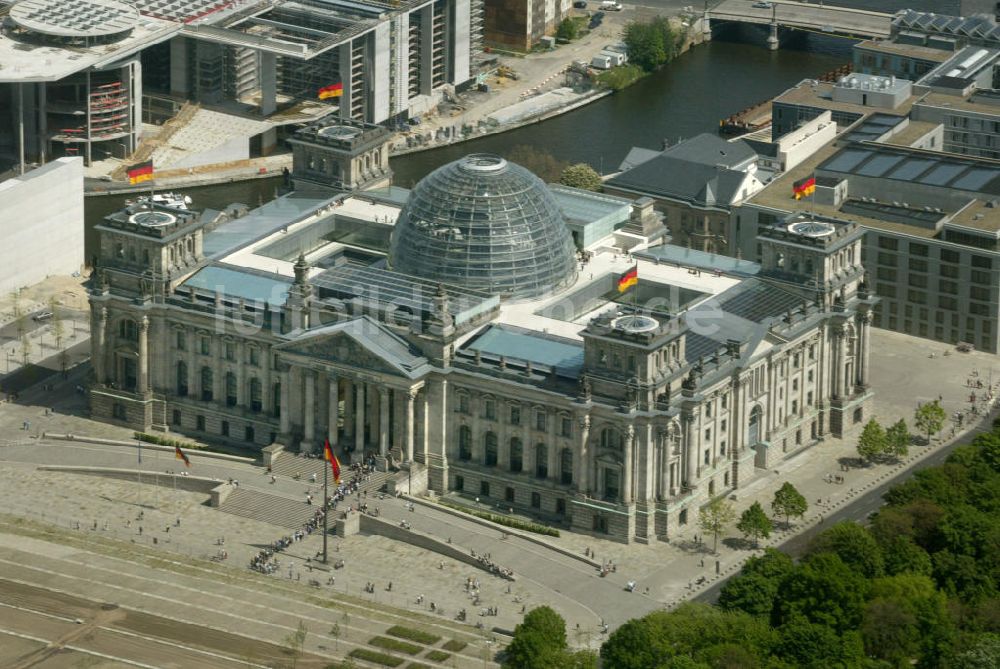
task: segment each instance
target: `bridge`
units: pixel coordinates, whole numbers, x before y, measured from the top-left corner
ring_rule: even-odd
[[[771,30],[767,43],[770,49],[778,49],[778,28],[782,27],[859,38],[888,38],[891,31],[892,14],[816,4],[799,1],[779,0],[767,3],[751,0],[723,0],[707,9],[705,18],[711,21],[743,22],[770,26]]]

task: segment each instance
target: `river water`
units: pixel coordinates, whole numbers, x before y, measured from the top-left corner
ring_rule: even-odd
[[[631,87],[579,109],[538,124],[442,148],[393,158],[391,162],[397,184],[408,187],[437,167],[472,152],[491,152],[505,155],[516,146],[527,145],[550,152],[557,159],[570,162],[586,162],[604,173],[615,170],[632,145],[658,149],[665,138],[672,144],[703,132],[714,132],[722,118],[774,96],[803,79],[820,75],[850,61],[850,40],[797,32],[775,52],[763,48],[764,30],[754,26],[730,26],[709,43],[695,47],[660,71]],[[193,198],[195,207],[221,209],[234,201],[255,206],[273,198],[281,178],[275,178],[189,189],[184,192]],[[124,196],[107,196],[86,199],[86,258],[89,263],[98,246],[94,227],[104,216],[124,205]]]

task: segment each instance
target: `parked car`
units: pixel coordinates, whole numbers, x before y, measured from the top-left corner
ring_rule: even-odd
[[[763,0],[753,3],[752,7],[762,9],[768,9],[772,8],[773,4],[772,2]]]
[[[579,9],[585,9],[587,8],[587,4],[586,0],[575,0],[573,3],[573,7]]]
[[[601,3],[600,8],[605,11],[621,11],[622,7],[621,3],[616,0],[605,0]]]
[[[43,311],[38,313],[37,313],[32,316],[33,320],[40,322],[48,320],[53,317],[53,313],[50,311]]]
[[[588,27],[591,30],[593,30],[601,25],[602,21],[603,21],[604,13],[599,11],[593,14],[590,20]]]

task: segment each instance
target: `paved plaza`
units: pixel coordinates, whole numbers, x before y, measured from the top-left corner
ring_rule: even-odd
[[[694,522],[676,529],[668,543],[626,545],[565,531],[561,537],[524,537],[421,501],[410,510],[408,500],[374,496],[346,500],[341,504],[366,502],[390,523],[408,522],[414,530],[471,553],[485,554],[517,575],[512,583],[436,553],[381,536],[366,534],[330,539],[331,560],[344,560],[343,568],[328,571],[311,560],[322,547],[319,534],[308,535],[280,555],[280,569],[268,577],[248,570],[251,555],[292,531],[286,527],[221,512],[206,505],[207,495],[173,488],[180,463],[170,452],[144,447],[140,466],[136,447],[45,439],[45,432],[129,440],[131,431],[89,421],[72,377],[22,393],[18,401],[0,405],[0,478],[0,497],[9,523],[18,516],[59,530],[42,545],[0,532],[0,562],[12,580],[58,588],[75,596],[101,600],[113,592],[117,603],[156,615],[174,614],[179,590],[192,596],[179,598],[209,625],[276,644],[295,626],[295,617],[312,618],[319,607],[334,621],[347,610],[355,610],[356,639],[339,639],[339,652],[319,632],[311,636],[310,651],[339,655],[383,630],[392,619],[417,619],[423,624],[463,630],[473,645],[464,660],[474,664],[496,649],[481,640],[491,629],[512,630],[524,610],[546,602],[565,615],[573,644],[598,646],[603,622],[613,628],[630,618],[692,596],[701,577],[712,580],[717,559],[725,576],[752,553],[733,542],[721,545],[718,557],[711,555]],[[940,398],[949,415],[969,411],[973,391],[979,412],[992,377],[993,355],[957,353],[943,344],[875,330],[872,380],[876,394],[875,417],[885,424],[912,416],[916,403]],[[733,495],[738,512],[758,500],[768,509],[775,489],[789,479],[804,493],[812,506],[800,528],[849,500],[862,489],[893,471],[891,464],[841,471],[842,459],[854,456],[854,440],[822,441],[770,471],[762,471]],[[273,484],[265,469],[247,459],[222,459],[192,451],[190,475],[224,482],[236,478],[241,489],[307,507],[306,494],[321,498],[322,492],[308,477],[277,476]],[[244,602],[237,617],[202,600],[200,593],[216,580],[220,589],[237,584],[254,592],[252,609]],[[158,554],[174,573],[167,577],[143,577],[127,586],[121,576]],[[38,467],[84,466],[125,470],[124,479],[42,469]],[[68,561],[57,546],[64,542],[77,542],[88,558]],[[614,562],[615,571],[601,578],[595,564]],[[197,587],[185,583],[188,569],[199,575]],[[248,612],[271,621],[248,626]],[[316,470],[317,460],[302,460],[302,472]],[[916,459],[930,448],[916,444],[911,451]],[[454,621],[461,608],[467,611],[467,625]],[[827,483],[830,473],[844,476],[843,484]],[[625,590],[627,581],[636,581],[635,593]],[[469,578],[480,582],[471,592],[466,584]],[[47,569],[39,555],[56,562]],[[479,615],[492,608],[497,615]]]

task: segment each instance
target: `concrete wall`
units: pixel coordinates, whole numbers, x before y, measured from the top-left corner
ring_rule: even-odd
[[[83,159],[78,157],[59,159],[19,177],[0,183],[0,233],[4,241],[0,256],[0,291],[6,292],[36,283],[51,275],[67,275],[80,270],[84,260]]]
[[[250,157],[250,139],[246,137],[235,137],[201,152],[190,155],[170,166],[172,168],[187,168],[211,164],[245,160]]]
[[[778,139],[778,157],[784,170],[788,171],[812,155],[820,148],[834,139],[837,132],[837,126],[833,121],[831,112],[825,112],[802,127],[783,136]]]
[[[382,22],[374,30],[372,39],[374,40],[372,56],[372,64],[366,75],[374,80],[371,89],[371,109],[369,113],[369,120],[374,123],[380,123],[388,119],[390,114],[390,37],[390,26],[388,22]]]
[[[450,41],[453,54],[450,83],[461,84],[470,78],[471,57],[470,48],[470,32],[471,28],[470,19],[470,0],[456,0],[452,25],[453,37]]]

